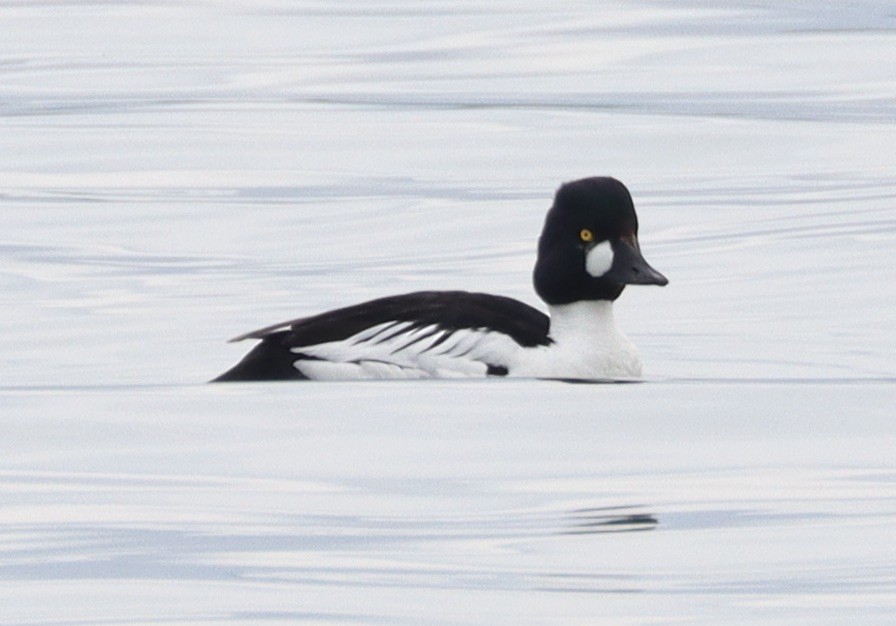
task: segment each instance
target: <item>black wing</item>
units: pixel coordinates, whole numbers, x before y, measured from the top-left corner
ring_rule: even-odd
[[[306,377],[293,365],[300,357],[294,349],[345,340],[374,327],[391,323],[400,324],[403,332],[432,327],[442,332],[442,341],[458,330],[477,329],[502,333],[524,348],[548,344],[549,318],[543,313],[526,304],[507,297],[459,291],[426,291],[382,298],[261,329],[236,338],[232,341],[253,338],[263,340],[238,364],[215,381],[302,379]]]

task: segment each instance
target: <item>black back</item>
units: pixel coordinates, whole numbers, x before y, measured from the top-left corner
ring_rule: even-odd
[[[450,332],[462,329],[477,329],[492,330],[507,335],[520,345],[526,347],[548,344],[549,317],[530,306],[508,297],[459,291],[424,291],[382,298],[313,316],[299,319],[238,337],[263,339],[241,362],[215,380],[220,381],[253,380],[281,380],[306,378],[292,365],[296,361],[307,357],[291,349],[344,340],[374,326],[390,322],[411,322],[409,330],[431,326]],[[287,325],[291,327],[287,330],[276,330]]]

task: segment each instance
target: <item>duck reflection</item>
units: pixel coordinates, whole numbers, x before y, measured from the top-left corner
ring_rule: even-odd
[[[567,514],[564,527],[559,534],[589,534],[642,531],[653,530],[659,523],[654,515],[643,511],[641,506],[618,506],[616,507],[595,507],[575,509]]]

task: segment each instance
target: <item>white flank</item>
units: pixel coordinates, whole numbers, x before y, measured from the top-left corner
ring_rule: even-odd
[[[586,260],[585,264],[586,270],[592,277],[599,277],[605,274],[612,266],[614,255],[611,245],[609,241],[605,241],[592,247],[586,254]]]

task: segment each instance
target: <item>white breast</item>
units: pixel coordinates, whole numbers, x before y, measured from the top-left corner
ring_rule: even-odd
[[[511,365],[509,375],[524,377],[595,379],[635,379],[641,377],[641,363],[635,347],[615,325],[612,301],[586,301],[550,307],[550,338],[554,341],[551,345],[524,349],[517,355],[518,361]]]

